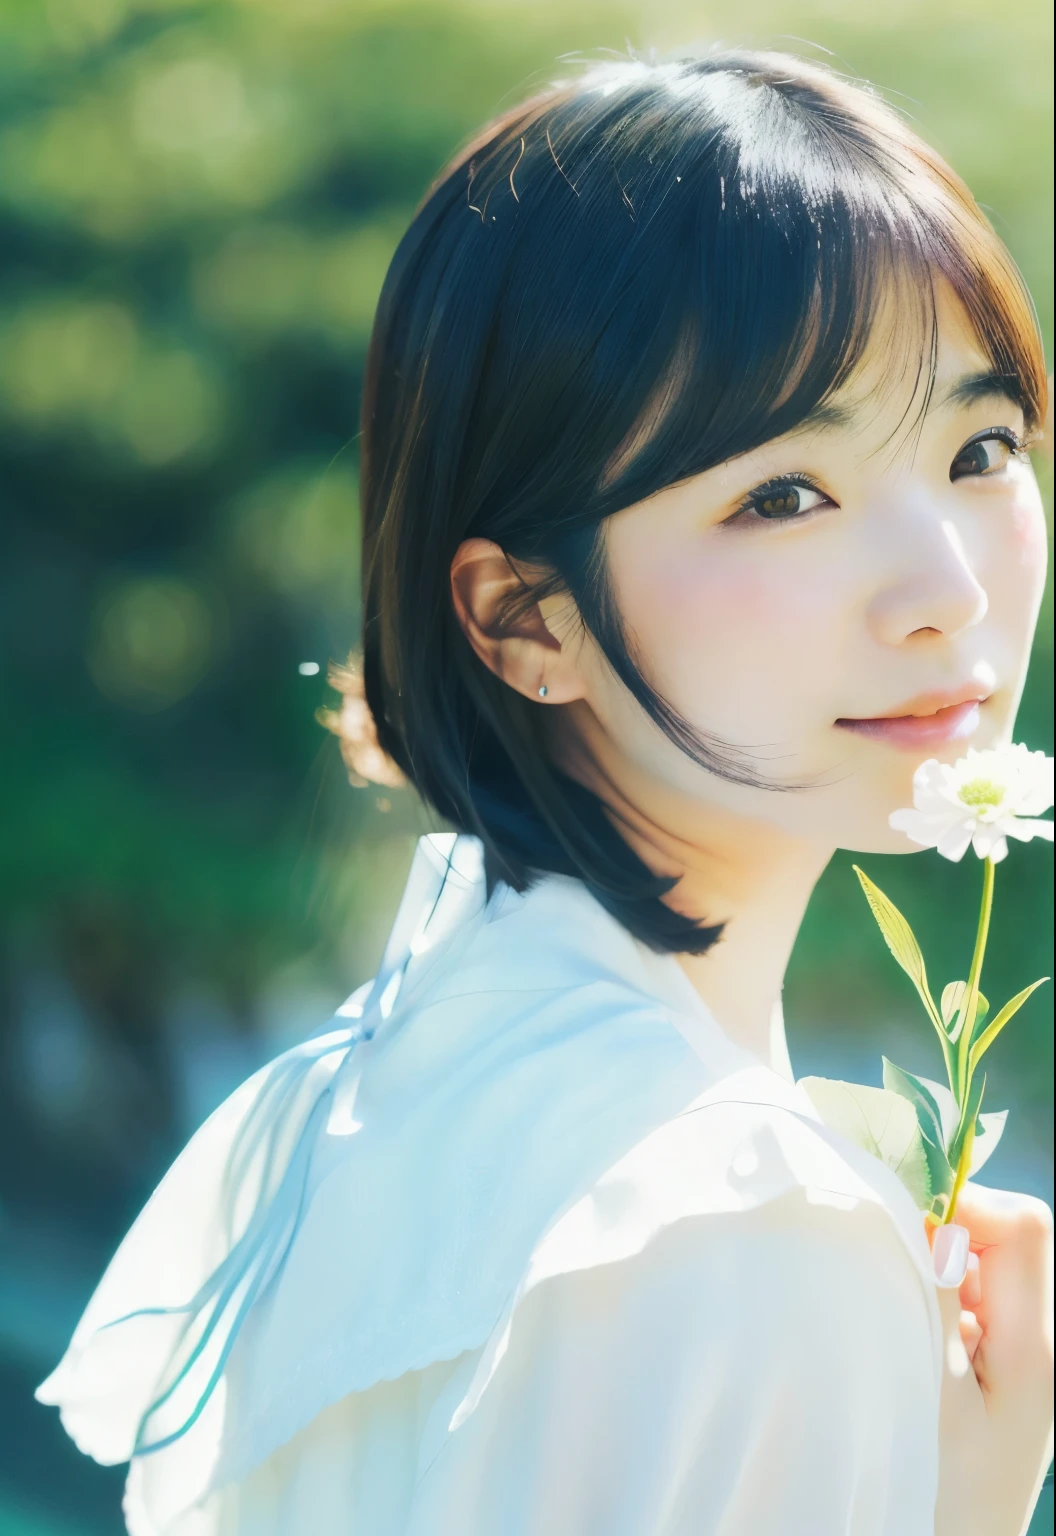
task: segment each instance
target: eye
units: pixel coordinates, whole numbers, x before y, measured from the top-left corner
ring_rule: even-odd
[[[950,468],[950,480],[954,481],[971,476],[976,477],[998,474],[1008,466],[1014,457],[1022,451],[1023,445],[1020,439],[1010,428],[991,428],[969,440],[959,451]]]
[[[767,521],[788,521],[803,517],[833,503],[814,483],[804,476],[775,478],[751,491],[727,523],[759,519]]]

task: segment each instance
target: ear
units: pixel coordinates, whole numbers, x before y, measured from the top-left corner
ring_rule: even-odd
[[[520,575],[497,543],[474,537],[461,543],[451,564],[451,590],[456,616],[471,646],[484,665],[513,689],[536,702],[565,703],[585,696],[575,663],[578,629],[568,624],[570,599],[548,598],[541,603],[524,601],[529,572]]]

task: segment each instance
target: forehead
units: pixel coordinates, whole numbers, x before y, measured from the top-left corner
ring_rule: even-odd
[[[1002,383],[963,305],[945,282],[937,280],[932,292],[909,292],[906,282],[891,283],[879,298],[875,318],[861,360],[851,376],[819,408],[804,425],[837,427],[875,425],[896,434],[901,423],[912,428],[927,411],[967,404],[971,398],[1003,394],[1018,398],[1017,382],[1010,379]]]

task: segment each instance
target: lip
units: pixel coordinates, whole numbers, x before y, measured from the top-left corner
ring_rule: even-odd
[[[840,718],[836,722],[837,727],[877,740],[904,751],[915,751],[967,740],[974,734],[979,724],[982,706],[988,697],[977,689],[920,695],[886,714],[868,718]]]

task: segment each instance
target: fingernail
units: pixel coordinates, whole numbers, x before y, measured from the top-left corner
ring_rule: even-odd
[[[969,1233],[966,1228],[955,1223],[948,1223],[939,1227],[933,1240],[932,1253],[937,1285],[941,1288],[959,1288],[966,1276],[969,1257]]]
[[[977,1253],[969,1252],[966,1264],[966,1273],[973,1273],[978,1272],[980,1265],[979,1255]]]

